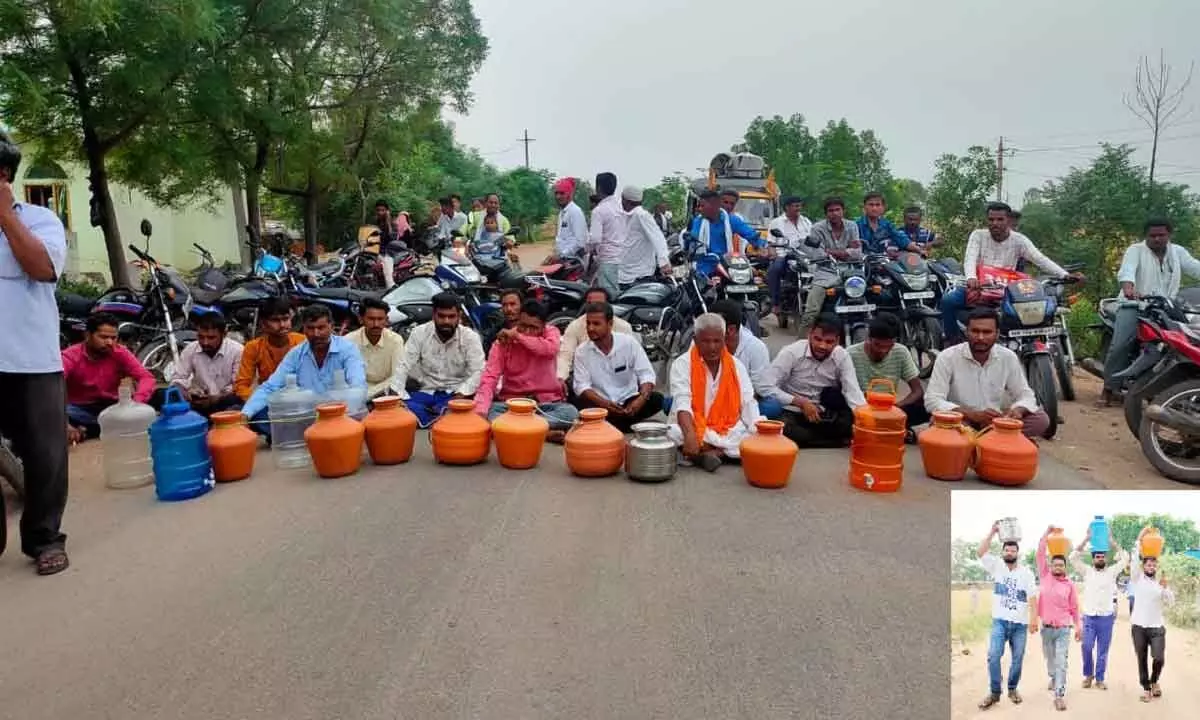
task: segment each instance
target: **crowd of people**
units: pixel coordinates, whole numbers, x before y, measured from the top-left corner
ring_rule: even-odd
[[[1004,539],[999,557],[990,549],[1001,530],[997,522],[980,544],[978,555],[994,586],[991,615],[992,619],[987,658],[990,688],[978,707],[987,710],[1000,702],[1003,689],[1013,704],[1024,702],[1019,690],[1027,639],[1040,632],[1048,679],[1047,687],[1056,710],[1065,710],[1071,640],[1080,644],[1082,656],[1082,688],[1106,690],[1107,665],[1120,598],[1118,578],[1128,567],[1130,577],[1127,589],[1133,650],[1137,664],[1141,701],[1148,703],[1163,695],[1159,682],[1165,662],[1166,632],[1162,608],[1175,599],[1156,557],[1140,557],[1138,549],[1149,528],[1142,529],[1135,544],[1133,559],[1110,535],[1107,552],[1086,552],[1091,539],[1091,529],[1070,555],[1048,556],[1048,541],[1053,527],[1048,528],[1039,543],[1036,555],[1037,575],[1021,563],[1019,541]],[[1007,648],[1010,657],[1007,682],[1002,684],[1001,662]],[[1071,581],[1067,567],[1073,566],[1082,582]]]

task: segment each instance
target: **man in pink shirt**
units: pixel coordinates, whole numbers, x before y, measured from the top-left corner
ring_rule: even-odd
[[[545,325],[548,313],[545,304],[529,298],[523,302],[516,327],[502,330],[491,348],[475,397],[475,411],[492,421],[507,410],[505,401],[516,398],[528,398],[538,402],[538,411],[550,423],[549,442],[560,442],[578,417],[578,410],[566,402],[562,383],[556,378],[557,356],[561,338],[556,327]]]
[[[69,439],[72,443],[98,437],[100,433],[98,418],[100,412],[117,402],[119,384],[124,377],[132,378],[135,383],[133,399],[144,403],[149,400],[155,389],[155,379],[130,351],[117,342],[118,319],[107,313],[97,313],[88,317],[84,341],[63,350],[61,354],[65,374]]]
[[[1067,660],[1072,630],[1076,642],[1081,641],[1081,623],[1079,602],[1076,587],[1067,575],[1067,558],[1059,554],[1047,559],[1047,538],[1055,528],[1051,525],[1042,537],[1036,555],[1039,574],[1039,589],[1037,601],[1038,616],[1041,626],[1043,652],[1045,657],[1050,678],[1049,689],[1054,692],[1054,707],[1061,711],[1066,709],[1065,694],[1067,675]],[[1031,633],[1038,633],[1038,620],[1030,628]]]

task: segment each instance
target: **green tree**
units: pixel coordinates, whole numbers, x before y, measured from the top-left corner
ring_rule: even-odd
[[[550,216],[555,207],[549,186],[553,176],[548,171],[517,168],[501,175],[498,181],[498,188],[503,204],[503,211],[513,224],[522,227],[524,238],[534,238],[534,229]]]
[[[1178,553],[1188,549],[1200,547],[1200,532],[1192,520],[1175,518],[1165,514],[1154,514],[1147,516],[1131,514],[1120,514],[1108,519],[1118,545],[1127,551],[1132,551],[1142,527],[1151,526],[1157,528],[1164,539],[1164,553]]]
[[[969,232],[982,225],[988,198],[996,187],[999,177],[995,159],[987,147],[971,146],[965,155],[944,154],[935,161],[935,174],[927,194],[928,214],[931,222],[948,245],[941,251],[949,256],[962,257]]]
[[[686,177],[676,174],[669,176],[663,177],[658,185],[644,189],[643,206],[652,212],[657,203],[665,203],[678,224],[685,221],[688,184]]]

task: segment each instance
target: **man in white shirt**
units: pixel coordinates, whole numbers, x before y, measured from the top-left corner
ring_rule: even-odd
[[[740,301],[728,299],[716,302],[712,307],[713,312],[722,316],[726,324],[726,346],[730,353],[745,366],[751,378],[760,414],[768,419],[779,420],[783,415],[783,406],[775,395],[775,386],[769,351],[765,343],[744,325],[744,310]]]
[[[392,389],[406,401],[406,406],[417,416],[421,427],[429,427],[443,412],[451,399],[469,397],[475,394],[481,379],[485,358],[480,337],[474,330],[461,325],[461,316],[457,298],[451,293],[441,293],[433,297],[434,319],[414,328],[405,344],[402,365],[397,371]],[[407,389],[409,382],[415,387],[411,394]]]
[[[20,524],[21,551],[34,560],[38,575],[51,575],[66,569],[69,565],[61,523],[68,496],[68,428],[66,393],[62,360],[58,344],[58,312],[54,289],[68,257],[64,224],[50,209],[17,202],[12,186],[21,160],[21,150],[0,131],[0,305],[4,310],[2,326],[5,341],[0,346],[0,432],[12,442],[13,452],[23,464],[26,493]],[[0,514],[7,512],[0,493]],[[6,543],[0,538],[0,553]]]
[[[563,333],[557,358],[556,369],[558,380],[565,383],[572,374],[576,350],[589,340],[586,315],[582,314],[570,322]],[[610,304],[612,298],[604,288],[594,287],[585,292],[584,307],[597,303]],[[640,342],[629,323],[622,318],[613,317],[613,332],[632,336]]]
[[[1121,391],[1121,382],[1113,379],[1117,374],[1127,369],[1132,362],[1137,344],[1137,331],[1139,320],[1138,300],[1143,297],[1156,296],[1172,299],[1178,294],[1183,274],[1200,280],[1200,263],[1184,247],[1170,243],[1173,225],[1165,219],[1152,219],[1145,224],[1145,241],[1130,246],[1126,251],[1116,277],[1120,285],[1119,306],[1115,314],[1112,337],[1104,368],[1105,385],[1097,405],[1109,406]]]
[[[588,242],[588,230],[586,218],[581,208],[574,202],[575,180],[569,177],[560,179],[553,187],[555,199],[560,209],[558,217],[558,229],[556,234],[554,254],[546,259],[547,264],[571,257],[582,259]]]
[[[967,325],[968,342],[949,347],[937,355],[925,395],[925,407],[930,413],[951,411],[961,413],[968,424],[977,429],[987,428],[995,418],[1006,417],[1020,420],[1024,423],[1023,433],[1030,438],[1044,437],[1050,428],[1050,418],[1038,405],[1036,396],[1028,383],[1018,356],[1012,350],[997,344],[999,322],[995,311],[988,308],[977,308],[971,314]]]
[[[461,231],[468,223],[467,215],[456,209],[452,196],[439,199],[439,213],[436,226],[438,240],[449,241],[455,231]]]
[[[673,400],[669,418],[669,437],[679,445],[683,464],[696,464],[711,473],[720,467],[723,457],[740,458],[740,442],[755,429],[755,424],[760,418],[751,379],[745,367],[729,353],[725,345],[726,326],[720,315],[705,313],[696,318],[694,325],[694,341],[689,350],[673,360],[670,372],[670,388]]]
[[[365,298],[361,304],[361,327],[346,335],[346,339],[358,347],[366,369],[367,395],[368,401],[393,392],[392,387],[402,371],[405,344],[402,336],[388,328],[388,305],[382,301],[374,298]]]
[[[1141,530],[1135,545],[1139,550],[1132,563],[1130,573],[1131,597],[1133,604],[1130,620],[1132,627],[1132,636],[1139,673],[1139,682],[1143,690],[1142,702],[1148,702],[1162,695],[1158,682],[1165,663],[1165,625],[1163,615],[1163,604],[1173,604],[1175,600],[1174,594],[1168,587],[1166,577],[1159,572],[1157,557],[1140,557],[1141,541],[1150,528],[1146,527]],[[1147,653],[1152,659],[1152,667],[1148,667]]]
[[[656,268],[666,277],[671,277],[672,270],[665,236],[655,222],[653,216],[642,206],[643,189],[633,186],[626,186],[622,192],[622,207],[626,216],[626,246],[622,256],[618,273],[618,284],[623,288],[639,280],[652,277]]]
[[[1076,548],[1071,558],[1073,567],[1082,579],[1082,620],[1083,688],[1090,688],[1094,684],[1099,689],[1107,689],[1105,682],[1108,656],[1116,615],[1117,578],[1128,565],[1128,555],[1118,546],[1112,532],[1108,538],[1110,551],[1115,553],[1115,560],[1110,565],[1106,552],[1095,552],[1091,554],[1092,564],[1083,563],[1082,554],[1092,539],[1090,524],[1086,536]],[[1093,648],[1095,652],[1095,662],[1093,666]]]
[[[633,425],[648,419],[663,409],[663,395],[654,391],[657,374],[641,344],[630,335],[613,332],[613,307],[607,302],[586,304],[583,314],[586,324],[589,341],[579,346],[575,353],[573,386],[579,408],[597,407],[608,410],[607,421],[623,432],[630,432]]]
[[[784,408],[784,434],[801,447],[842,447],[850,441],[853,423],[853,409],[866,403],[858,382],[854,365],[845,348],[838,345],[842,329],[839,318],[828,315],[818,317],[807,337],[783,348],[772,363],[773,394]]]
[[[626,246],[627,220],[622,206],[616,195],[617,179],[613,173],[604,172],[597,175],[595,188],[600,199],[592,212],[588,243],[588,252],[594,262],[593,285],[605,288],[614,298],[620,289],[618,279],[620,266]]]
[[[767,230],[778,230],[783,236],[782,240],[792,249],[801,248],[812,232],[813,223],[801,213],[803,209],[803,199],[794,196],[784,199],[784,214],[772,221]],[[787,268],[787,251],[780,249],[768,268],[767,278],[774,315],[781,315],[780,300],[782,279]],[[780,243],[779,238],[770,238],[769,243]]]
[[[944,295],[941,304],[946,347],[962,341],[956,314],[969,306],[968,294],[977,293],[980,287],[978,269],[983,266],[997,267],[1015,271],[1021,260],[1029,261],[1053,277],[1062,278],[1071,277],[1082,282],[1083,276],[1078,273],[1069,273],[1045,256],[1025,235],[1011,230],[1009,216],[1011,209],[1006,203],[994,202],[987,206],[987,217],[988,229],[976,229],[969,236],[963,264],[967,288],[958,288]]]
[[[1037,588],[1033,572],[1021,563],[1018,541],[1007,539],[1002,544],[1002,559],[990,553],[991,542],[1000,534],[999,523],[995,523],[980,545],[977,554],[993,585],[992,629],[990,634],[987,660],[989,675],[989,695],[979,703],[979,708],[985,710],[1001,701],[1001,662],[1006,644],[1011,650],[1011,662],[1007,685],[1009,699],[1016,705],[1023,701],[1018,690],[1029,627],[1037,621],[1036,595]]]
[[[240,408],[242,403],[234,389],[234,382],[239,369],[244,348],[241,344],[228,338],[226,319],[218,312],[202,314],[195,322],[196,342],[190,344],[180,352],[179,362],[174,368],[170,382],[179,389],[194,411],[206,417],[221,411]]]

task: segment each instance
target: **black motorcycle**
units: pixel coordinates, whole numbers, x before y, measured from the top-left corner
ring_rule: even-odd
[[[932,372],[933,362],[943,346],[943,332],[936,290],[936,275],[931,273],[928,263],[920,254],[913,252],[901,252],[897,254],[869,254],[866,259],[869,270],[869,300],[876,305],[877,312],[889,312],[901,321],[901,343],[910,349],[922,378],[927,379]]]

